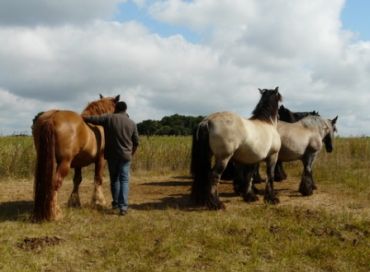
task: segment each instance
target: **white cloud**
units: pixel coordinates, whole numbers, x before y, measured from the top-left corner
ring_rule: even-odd
[[[202,43],[196,44],[187,41],[180,34],[165,38],[151,32],[142,24],[134,21],[123,23],[104,20],[114,13],[117,1],[94,1],[85,13],[83,8],[85,1],[74,2],[68,1],[54,5],[63,5],[61,13],[53,20],[38,13],[53,13],[50,5],[37,12],[38,3],[34,3],[27,16],[40,18],[38,22],[19,19],[21,14],[13,7],[14,22],[0,18],[0,99],[14,101],[6,105],[1,103],[1,126],[11,130],[25,130],[30,127],[16,120],[5,123],[4,119],[10,120],[16,111],[32,116],[39,111],[54,107],[68,108],[80,112],[88,101],[95,100],[98,94],[111,95],[121,94],[122,98],[128,101],[130,115],[137,121],[152,118],[160,118],[166,114],[208,114],[215,111],[232,110],[248,117],[258,99],[258,88],[272,88],[280,86],[286,106],[297,111],[318,110],[323,116],[332,117],[339,114],[338,128],[342,134],[370,134],[370,129],[363,125],[367,122],[370,111],[367,107],[370,65],[370,43],[351,40],[351,33],[343,29],[339,20],[344,1],[307,0],[303,1],[275,0],[257,1],[234,0],[232,4],[227,0],[161,1],[156,2],[141,0],[134,1],[140,8],[145,9],[155,18],[165,23],[184,26],[202,35]],[[31,106],[17,110],[16,106],[20,100]],[[0,9],[5,6],[1,2]]]

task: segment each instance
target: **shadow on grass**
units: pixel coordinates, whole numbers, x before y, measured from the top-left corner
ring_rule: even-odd
[[[130,209],[141,210],[157,210],[176,209],[184,211],[191,211],[203,209],[203,207],[198,206],[193,203],[191,199],[189,194],[172,194],[172,195],[164,197],[155,202],[149,202],[138,204],[132,204],[130,205]]]
[[[175,176],[172,178],[179,179],[193,180],[193,177],[192,176],[188,176],[184,175],[182,176]]]
[[[14,201],[12,202],[6,202],[0,203],[0,222],[9,221],[22,221],[29,220],[33,207],[33,201]]]
[[[130,204],[130,209],[141,210],[157,210],[176,209],[184,211],[190,211],[209,210],[203,205],[199,205],[195,204],[192,200],[190,196],[191,187],[193,182],[191,176],[176,176],[172,179],[180,179],[178,180],[156,181],[151,181],[140,184],[140,186],[150,187],[151,186],[161,187],[165,188],[169,192],[167,197],[160,198],[156,201],[149,202],[137,204]],[[221,192],[219,197],[234,197],[238,195],[233,192]],[[171,191],[170,187],[177,188],[185,193],[179,192],[175,193]],[[230,184],[230,181],[221,181],[220,184]],[[224,204],[230,202],[229,200],[223,200]],[[185,190],[180,189],[180,187],[184,187]]]
[[[142,184],[142,186],[166,186],[166,187],[185,186],[190,187],[192,183],[193,182],[185,181],[162,181],[164,182],[158,181],[160,182],[147,182]]]

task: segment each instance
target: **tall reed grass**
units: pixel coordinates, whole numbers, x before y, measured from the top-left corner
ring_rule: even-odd
[[[27,178],[33,175],[33,172],[35,160],[35,154],[32,139],[31,137],[21,137],[13,136],[11,137],[0,137],[0,178]]]
[[[345,184],[353,189],[369,191],[370,177],[370,138],[363,137],[361,138],[337,138],[334,145],[334,151],[331,153],[326,153],[325,149],[322,150],[314,166],[314,176],[318,182],[330,184]],[[191,137],[181,136],[154,136],[152,137],[141,137],[140,145],[137,152],[134,157],[132,168],[133,174],[146,175],[162,175],[171,173],[175,173],[181,175],[189,173],[189,169],[191,152]],[[35,160],[35,153],[32,141],[32,137],[0,137],[0,178],[32,178]],[[285,168],[289,176],[294,177],[299,177],[302,171],[302,167],[300,162],[285,163]],[[92,171],[92,166],[90,166],[88,171]]]
[[[154,137],[141,137],[140,141],[140,145],[133,159],[132,168],[133,173],[143,175],[150,174],[161,175],[169,173],[188,174],[189,170],[191,149],[191,141],[190,137],[180,136],[156,136]],[[0,179],[5,178],[32,178],[33,174],[36,157],[32,137],[18,137],[10,136],[8,137],[0,137]],[[90,165],[86,171],[90,174],[93,170],[93,165]]]

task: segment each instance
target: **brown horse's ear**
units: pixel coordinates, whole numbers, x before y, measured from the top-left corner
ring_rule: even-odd
[[[276,93],[278,93],[279,89],[279,87],[276,87],[275,90]]]
[[[101,94],[99,94],[100,99],[103,99],[105,97]]]
[[[114,99],[115,102],[117,103],[120,99],[120,95],[117,95]]]
[[[332,125],[335,125],[336,121],[337,123],[338,116],[337,116],[332,120],[331,121]]]
[[[258,88],[259,91],[261,95],[265,92],[265,90]]]

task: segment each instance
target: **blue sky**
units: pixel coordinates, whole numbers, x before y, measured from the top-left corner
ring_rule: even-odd
[[[133,1],[130,0],[125,3],[121,3],[119,6],[119,13],[114,16],[114,20],[125,21],[138,21],[142,23],[151,31],[165,37],[166,37],[180,33],[186,40],[193,43],[197,43],[201,41],[201,38],[199,34],[192,31],[188,28],[181,26],[171,25],[154,19],[150,16],[145,8],[138,7]],[[342,24],[344,29],[352,31],[356,34],[355,39],[366,40],[370,40],[369,14],[370,8],[370,0],[347,0],[341,15]]]
[[[136,5],[133,1],[130,0],[125,3],[121,3],[119,6],[119,13],[115,15],[113,19],[123,22],[128,21],[138,21],[145,25],[152,33],[157,33],[163,37],[168,37],[173,35],[180,34],[188,41],[194,43],[198,43],[200,40],[200,36],[189,29],[185,27],[167,24],[154,19],[150,16],[145,8],[141,8]]]
[[[370,0],[347,0],[341,16],[342,22],[345,29],[348,29],[358,34],[358,38],[364,40],[370,40],[370,11]]]

